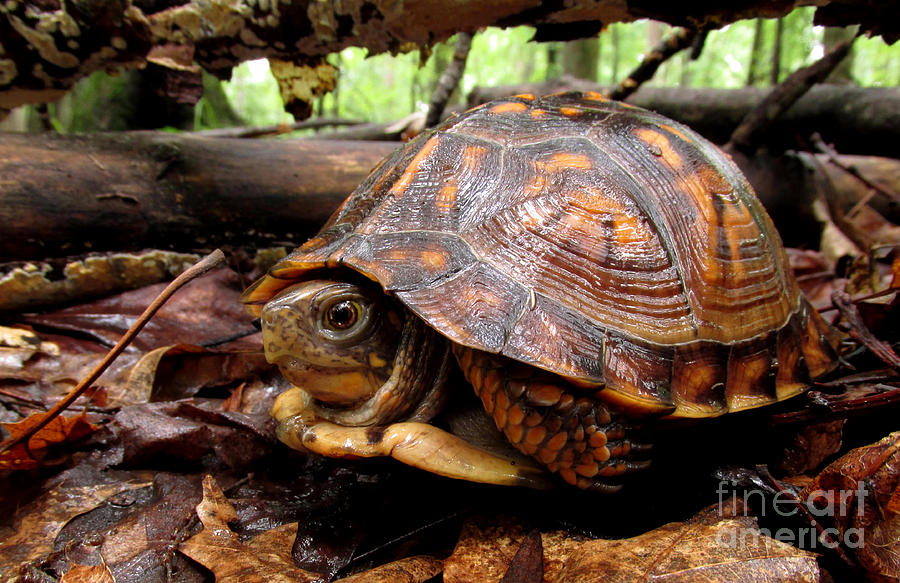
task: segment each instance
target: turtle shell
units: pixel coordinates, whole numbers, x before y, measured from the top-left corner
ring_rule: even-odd
[[[514,97],[477,107],[424,134],[384,160],[336,212],[319,234],[273,267],[242,299],[257,307],[313,269],[352,269],[375,281],[453,343],[515,359],[558,374],[582,386],[605,387],[597,396],[648,413],[695,417],[754,407],[794,395],[834,365],[836,337],[799,292],[778,234],[744,176],[720,150],[688,128],[657,114],[588,93]]]

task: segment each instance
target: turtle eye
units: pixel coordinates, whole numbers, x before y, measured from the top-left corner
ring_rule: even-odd
[[[345,300],[335,304],[328,309],[325,316],[325,325],[330,329],[336,331],[344,331],[350,329],[360,320],[361,312],[361,307],[359,303],[351,300]]]

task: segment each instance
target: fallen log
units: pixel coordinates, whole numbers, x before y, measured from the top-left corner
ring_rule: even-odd
[[[809,137],[816,132],[843,154],[873,155],[900,158],[900,88],[867,88],[827,85],[820,85],[812,88],[782,115],[779,121],[769,128],[761,143],[771,151],[778,152],[793,149],[806,149]],[[770,90],[763,88],[722,89],[690,89],[643,87],[628,99],[629,103],[653,110],[686,124],[715,143],[724,144],[751,109],[764,99]],[[609,89],[583,80],[564,77],[547,83],[483,88],[475,88],[469,96],[468,105],[473,106],[496,98],[519,93],[545,94],[567,89],[605,91]]]
[[[0,134],[0,224],[4,225],[0,245],[0,262],[75,255],[89,251],[130,251],[148,247],[191,251],[221,244],[263,246],[282,243],[291,247],[313,234],[378,161],[399,143],[294,139],[290,140],[245,140],[147,132],[81,136]],[[774,217],[788,245],[806,244],[817,239],[818,224],[812,214],[810,202],[818,192],[809,167],[793,156],[773,156],[761,153],[751,157],[734,155]],[[871,157],[841,156],[843,163],[852,166],[887,192],[900,193],[900,160]],[[832,182],[841,178],[849,209],[871,189],[820,156]],[[870,203],[884,206],[880,211],[891,219],[897,213],[897,201],[876,197]]]
[[[450,3],[433,0],[414,2],[213,2],[197,0],[162,0],[150,2],[112,2],[97,0],[66,2],[41,0],[0,2],[0,113],[22,104],[55,101],[78,80],[96,71],[157,66],[188,75],[195,64],[225,79],[232,67],[246,60],[266,57],[283,63],[289,74],[283,78],[321,79],[323,90],[334,73],[324,62],[325,56],[353,45],[368,49],[370,54],[426,47],[462,31],[473,31],[485,26],[531,25],[536,28],[535,40],[562,40],[591,36],[610,23],[650,18],[684,26],[716,28],[742,18],[779,17],[808,2],[797,0],[755,0],[733,4],[690,1],[677,3],[598,0],[542,3],[531,0],[467,0]],[[861,24],[863,30],[882,35],[891,43],[899,36],[896,2],[880,4],[864,0],[818,0],[817,23]]]
[[[129,251],[146,247],[189,250],[220,244],[270,244],[281,241],[291,244],[312,235],[346,196],[396,144],[302,140],[244,140],[149,132],[127,132],[81,136],[5,134],[0,137],[0,222],[4,230],[0,242],[0,260],[5,261],[71,255],[100,250]]]

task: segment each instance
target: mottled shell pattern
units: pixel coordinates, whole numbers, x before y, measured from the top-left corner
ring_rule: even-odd
[[[745,178],[721,151],[689,129],[659,115],[588,93],[514,97],[477,107],[424,134],[385,160],[338,210],[319,234],[279,263],[245,295],[244,302],[260,305],[312,270],[349,268],[375,281],[436,330],[457,344],[510,357],[560,375],[577,385],[597,389],[597,397],[635,412],[699,418],[758,406],[797,394],[834,365],[837,339],[799,291],[779,237]]]

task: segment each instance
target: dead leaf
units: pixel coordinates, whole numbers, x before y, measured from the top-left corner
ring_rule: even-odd
[[[846,419],[837,419],[807,423],[791,428],[790,443],[785,447],[778,466],[781,471],[788,475],[802,474],[815,470],[829,457],[839,451],[842,445],[843,429]]]
[[[108,498],[125,491],[146,487],[149,483],[120,482],[110,483],[96,483],[72,485],[64,479],[60,484],[22,507],[16,513],[12,530],[0,538],[0,563],[7,568],[0,581],[10,582],[15,579],[15,569],[10,567],[32,561],[43,557],[53,549],[54,541],[61,530],[71,519],[96,507]]]
[[[106,565],[73,565],[61,578],[59,583],[116,583],[115,579]]]
[[[197,514],[204,527],[202,531],[178,547],[181,552],[202,564],[214,573],[217,583],[253,583],[257,582],[286,583],[308,582],[319,579],[319,575],[295,567],[292,562],[290,544],[285,545],[285,532],[296,532],[296,524],[280,526],[276,534],[266,533],[258,544],[240,542],[238,535],[229,528],[228,523],[237,519],[235,510],[211,475],[203,480],[203,499],[197,507]]]
[[[415,556],[403,559],[379,566],[364,572],[338,580],[342,583],[421,583],[430,579],[441,573],[444,564],[438,559],[426,556]]]
[[[543,579],[543,549],[541,535],[537,529],[533,529],[525,536],[500,583],[540,583]]]
[[[684,523],[671,523],[633,538],[617,540],[584,540],[561,531],[541,533],[544,565],[543,581],[547,583],[576,581],[580,583],[601,582],[608,583],[657,580],[669,582],[726,581],[819,581],[819,574],[815,555],[768,537],[757,527],[755,519],[747,516],[721,517],[709,510]],[[445,562],[444,583],[495,582],[504,574],[525,535],[522,525],[499,521],[489,526],[481,526],[470,520],[466,525],[454,552]]]
[[[873,444],[852,450],[825,468],[814,481],[798,494],[817,519],[832,530],[832,536],[853,556],[874,581],[900,581],[900,490],[900,432],[896,432]]]
[[[39,468],[51,447],[74,442],[96,431],[98,427],[88,422],[86,416],[82,414],[74,417],[57,416],[39,430],[25,443],[20,443],[9,449],[0,453],[0,469],[15,470],[27,470]],[[47,413],[34,413],[21,422],[3,424],[4,428],[10,433],[10,440],[20,437],[46,419]]]
[[[244,285],[238,275],[231,270],[219,269],[187,284],[159,310],[132,343],[131,351],[148,351],[159,347],[187,343],[202,345],[216,344],[254,331],[251,317],[245,313],[238,299]],[[79,335],[96,338],[109,346],[113,345],[168,284],[160,283],[129,291],[96,301],[68,307],[54,312],[20,317],[22,322],[60,331],[75,332]],[[259,350],[258,342],[246,347]]]

